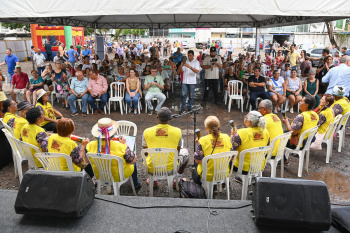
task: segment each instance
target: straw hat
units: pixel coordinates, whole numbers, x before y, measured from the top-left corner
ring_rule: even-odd
[[[41,90],[36,91],[37,97],[37,101],[44,95],[47,93],[48,94],[50,94],[50,92],[47,92],[43,89],[39,89]]]
[[[115,133],[116,132],[118,127],[118,123],[116,121],[112,120],[109,118],[102,118],[98,120],[98,123],[94,125],[91,131],[93,137],[97,138],[101,136],[101,138],[105,138],[105,134],[101,135],[99,128],[106,128],[111,127],[110,132],[109,130],[109,135],[112,137]]]

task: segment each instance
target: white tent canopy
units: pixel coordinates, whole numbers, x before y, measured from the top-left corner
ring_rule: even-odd
[[[350,17],[350,0],[325,0],[321,1],[309,0],[185,0],[128,0],[122,1],[118,0],[75,0],[71,1],[63,0],[0,0],[0,22],[37,24],[42,25],[64,25],[111,29],[134,28],[221,28],[244,27],[269,27],[282,26],[330,21]]]

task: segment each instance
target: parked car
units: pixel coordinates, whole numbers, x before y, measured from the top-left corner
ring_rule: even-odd
[[[255,40],[250,40],[246,41],[243,45],[244,52],[245,51],[255,51]],[[261,42],[260,44],[260,49],[264,48],[263,47],[263,45]]]
[[[324,48],[325,46],[321,43],[308,43],[304,44],[299,44],[298,46],[298,50],[296,50],[300,53],[302,50],[306,50],[307,51],[311,49],[320,48]]]
[[[189,49],[188,42],[186,41],[182,41],[183,47],[185,49]]]
[[[313,48],[306,51],[306,53],[310,55],[309,57],[320,58],[322,57],[322,52],[324,48],[324,47],[322,48]],[[312,66],[318,66],[320,63],[320,61],[316,61],[310,60],[312,64]]]

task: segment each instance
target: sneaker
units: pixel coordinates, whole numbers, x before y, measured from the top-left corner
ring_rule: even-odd
[[[153,187],[153,188],[157,188],[159,185],[159,184],[158,180],[154,180]],[[149,179],[147,179],[147,184],[149,184]]]
[[[241,178],[237,176],[237,177],[234,178],[235,181],[240,184],[243,184],[243,182]]]
[[[290,108],[290,113],[294,113],[293,108]]]
[[[138,112],[139,111],[135,109],[134,112],[134,114],[137,114]]]
[[[78,114],[78,112],[76,112],[69,115],[72,117],[79,115]]]
[[[183,115],[186,111],[185,110],[181,110],[179,113],[179,115]]]
[[[82,117],[86,117],[88,115],[86,113],[82,113]]]
[[[98,109],[98,112],[102,115],[104,115],[104,113],[105,115],[104,110]]]
[[[153,114],[153,110],[149,110],[148,113],[148,115],[152,115]]]
[[[132,110],[133,109],[129,108],[128,113],[131,114]]]

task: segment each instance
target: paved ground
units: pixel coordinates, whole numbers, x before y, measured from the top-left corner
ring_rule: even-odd
[[[326,154],[325,146],[322,151],[311,152],[310,157],[310,164],[308,173],[304,170],[302,179],[320,180],[325,182],[328,186],[332,201],[350,201],[349,174],[350,170],[349,165],[350,148],[348,142],[350,142],[349,137],[346,137],[345,147],[340,154],[333,148],[333,154],[329,164],[325,164]],[[229,134],[230,132],[229,120],[234,119],[238,128],[243,127],[243,115],[248,113],[245,108],[243,114],[238,110],[235,104],[230,113],[224,103],[219,107],[209,101],[206,107],[200,110],[197,116],[197,127],[205,135],[204,119],[210,115],[215,115],[220,119],[222,132]],[[184,145],[191,152],[190,163],[186,169],[183,177],[190,179],[192,170],[193,160],[193,115],[189,115],[171,120],[171,125],[181,128],[183,133]],[[145,128],[158,124],[155,115],[150,116],[145,114],[144,110],[140,115],[128,114],[121,115],[119,111],[113,111],[108,116],[115,120],[127,120],[136,123],[138,127],[137,146],[137,152],[140,153],[141,147],[141,136]],[[85,119],[80,115],[73,118],[76,125],[76,129],[74,134],[91,138],[91,128],[102,115],[89,115]],[[14,178],[14,172],[13,165],[11,164],[0,171],[0,189],[18,189],[19,185],[18,178]],[[142,185],[142,189],[137,194],[141,196],[148,196],[148,187],[146,183],[147,176],[140,156],[137,160],[138,174],[139,179]],[[180,86],[177,82],[174,93],[170,93],[169,99],[166,100],[164,106],[171,108],[176,106],[180,110]],[[297,179],[298,159],[292,157],[290,166],[285,168],[285,177]],[[231,176],[230,195],[231,199],[240,199],[241,193],[241,185],[235,182]],[[160,181],[160,187],[154,190],[154,196],[159,197],[168,196],[166,181]],[[199,105],[202,98],[202,85],[198,83],[195,95],[194,105]],[[132,191],[129,183],[122,185],[121,191],[121,195],[132,195]],[[65,117],[69,117],[70,111],[62,109],[57,103],[54,107],[61,111]],[[31,62],[21,62],[24,71],[28,72],[31,66]],[[263,173],[264,176],[270,176],[270,168],[268,165]],[[214,198],[225,199],[225,190]],[[335,139],[334,148],[338,147],[338,139]],[[27,166],[24,162],[22,170],[27,171]],[[288,114],[289,117],[294,117],[298,114]],[[276,175],[280,175],[279,167]],[[178,112],[173,110],[173,114]]]

